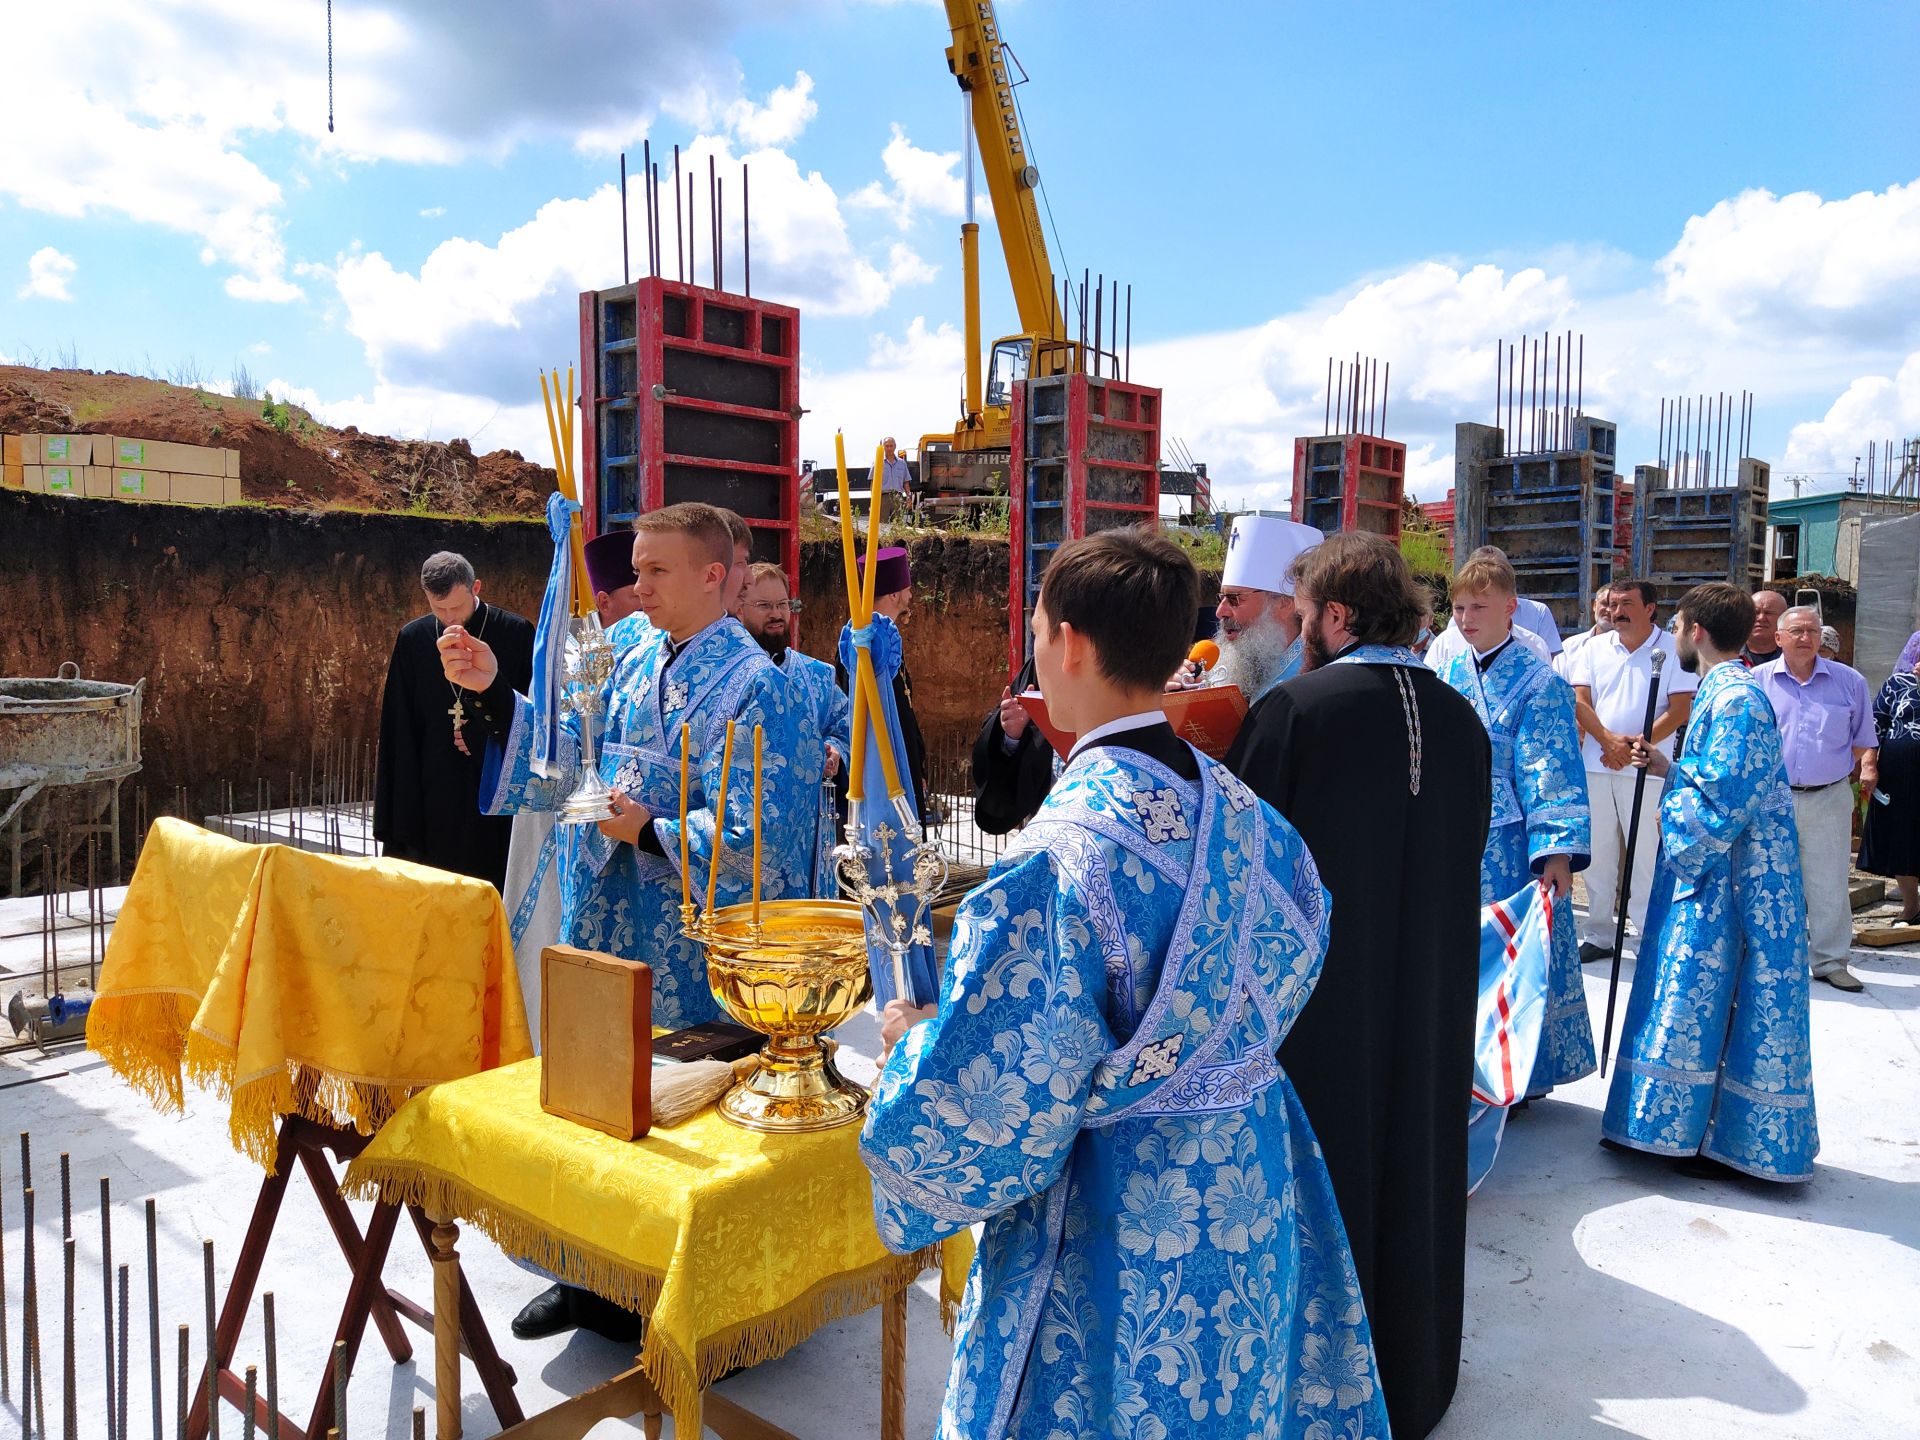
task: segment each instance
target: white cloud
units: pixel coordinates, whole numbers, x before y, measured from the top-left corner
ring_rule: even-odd
[[[1819,419],[1797,423],[1790,431],[1777,479],[1789,474],[1804,475],[1823,485],[1853,472],[1856,457],[1860,462],[1860,473],[1865,476],[1868,443],[1881,447],[1920,435],[1920,350],[1906,356],[1894,376],[1870,375],[1854,379]]]
[[[35,252],[28,260],[28,282],[16,293],[19,299],[37,298],[59,301],[69,301],[73,298],[68,287],[78,267],[74,259],[51,246],[46,246]]]
[[[883,333],[871,336],[867,362],[854,369],[823,373],[803,366],[803,397],[809,412],[801,420],[801,455],[830,463],[836,427],[844,431],[851,464],[859,464],[884,435],[893,434],[906,446],[917,445],[921,433],[951,429],[958,411],[964,361],[964,341],[959,329],[944,323],[930,330],[924,317],[915,316],[899,338]]]
[[[848,204],[862,208],[887,211],[901,230],[908,228],[919,213],[925,210],[939,216],[958,218],[965,214],[965,187],[961,152],[933,152],[914,146],[898,123],[891,125],[891,138],[882,151],[882,163],[891,185],[873,181],[848,197]],[[991,202],[983,185],[976,191],[976,218],[984,222],[992,219]]]
[[[795,142],[818,112],[818,104],[812,97],[813,79],[805,71],[797,72],[793,85],[774,88],[763,105],[744,98],[736,100],[727,108],[726,126],[743,144],[755,148],[788,146]]]
[[[1688,220],[1676,247],[1659,263],[1668,300],[1690,308],[1701,319],[1726,331],[1738,327],[1837,334],[1871,342],[1909,333],[1920,320],[1920,181],[1830,201],[1808,191],[1778,197],[1763,189],[1748,190]]]
[[[433,206],[420,209],[418,213],[419,218],[428,219],[441,218],[445,213],[445,206]]]
[[[331,85],[337,128],[330,134],[325,0],[165,0],[107,10],[95,0],[59,6],[8,7],[8,54],[20,58],[0,92],[0,133],[33,140],[0,146],[0,194],[31,210],[72,218],[110,214],[195,237],[204,261],[230,270],[227,292],[239,299],[287,302],[303,292],[288,276],[280,180],[270,176],[258,142],[290,134],[322,163],[499,161],[524,144],[556,141],[606,153],[638,140],[658,113],[695,112],[725,116],[748,144],[779,143],[799,133],[816,109],[805,74],[757,104],[741,97],[741,70],[725,48],[742,25],[771,11],[766,0],[709,0],[681,7],[583,3],[544,7],[535,18],[519,0],[472,0],[463,5],[342,7],[334,17]]]
[[[391,394],[442,392],[513,405],[528,395],[538,368],[577,354],[577,294],[619,283],[620,208],[617,188],[606,185],[587,197],[550,200],[529,221],[489,242],[454,237],[437,246],[414,273],[397,267],[379,251],[341,256],[332,272],[348,330],[362,342],[379,386]],[[762,150],[748,156],[755,195],[753,248],[755,295],[799,305],[808,316],[869,315],[885,305],[898,289],[930,279],[935,272],[909,245],[894,243],[882,263],[855,251],[848,237],[838,198],[819,172],[803,172],[783,150]],[[695,237],[694,277],[706,284],[712,271],[705,172],[709,156],[731,188],[741,165],[724,140],[706,137],[682,152],[686,167],[704,180],[695,186],[695,213],[683,218]],[[739,204],[731,197],[723,205],[726,284],[739,287],[743,254]],[[644,189],[628,197],[635,274],[644,272]],[[674,275],[671,180],[660,191],[666,274]]]

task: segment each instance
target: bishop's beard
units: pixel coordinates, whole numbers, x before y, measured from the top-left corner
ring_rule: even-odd
[[[1264,614],[1260,619],[1229,640],[1223,628],[1215,631],[1222,655],[1208,676],[1211,683],[1236,685],[1249,700],[1265,692],[1280,672],[1291,640],[1277,619]]]

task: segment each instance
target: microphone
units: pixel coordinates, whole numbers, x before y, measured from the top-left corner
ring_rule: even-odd
[[[1191,647],[1187,658],[1189,662],[1198,666],[1202,675],[1218,662],[1221,653],[1218,644],[1211,640],[1199,640]]]

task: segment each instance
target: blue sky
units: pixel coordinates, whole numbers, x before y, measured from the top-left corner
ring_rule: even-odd
[[[1411,443],[1414,488],[1436,499],[1451,477],[1452,422],[1490,413],[1494,340],[1550,328],[1586,332],[1589,408],[1620,421],[1628,462],[1650,458],[1660,395],[1755,389],[1757,452],[1787,473],[1833,484],[1866,440],[1920,432],[1920,106],[1893,68],[1920,49],[1920,7],[1911,4],[1534,6],[1151,4],[1141,0],[1024,0],[999,5],[1003,31],[1029,76],[1021,103],[1060,239],[1057,268],[1089,266],[1134,285],[1134,378],[1165,385],[1170,429],[1211,466],[1228,499],[1270,504],[1284,494],[1293,434],[1318,431],[1326,356],[1364,350],[1394,363],[1393,433]],[[958,384],[958,93],[946,71],[940,7],[859,0],[335,5],[338,133],[326,135],[324,17],[320,0],[155,0],[137,5],[84,0],[8,22],[22,84],[0,93],[0,131],[33,139],[0,148],[0,355],[48,364],[70,347],[89,368],[169,368],[191,359],[218,383],[239,363],[339,423],[515,447],[547,459],[532,374],[572,355],[576,291],[619,280],[616,151],[650,135],[656,150],[754,157],[756,288],[802,305],[808,454],[825,454],[837,422],[860,450],[884,429],[914,435],[949,418]],[[989,226],[985,243],[989,333],[1013,318]]]

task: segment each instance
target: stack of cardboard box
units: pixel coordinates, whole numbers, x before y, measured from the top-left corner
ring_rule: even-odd
[[[92,498],[144,499],[210,505],[239,503],[241,496],[238,451],[104,435],[8,435],[0,440],[0,484],[37,493],[82,495]]]

